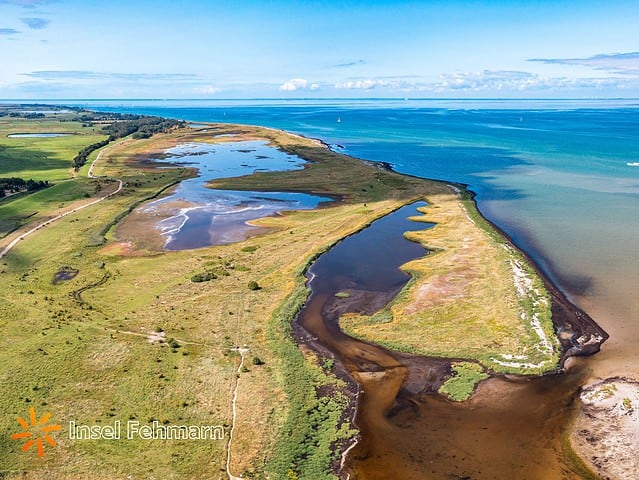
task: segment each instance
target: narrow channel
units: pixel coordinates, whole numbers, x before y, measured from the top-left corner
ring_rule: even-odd
[[[418,202],[403,207],[342,241],[317,259],[308,272],[311,295],[296,322],[296,333],[305,334],[308,342],[319,350],[335,355],[360,391],[355,422],[360,432],[360,441],[349,453],[345,473],[350,480],[429,479],[501,479],[562,480],[584,478],[561,439],[575,415],[574,395],[586,372],[580,359],[567,373],[536,378],[492,378],[482,383],[470,401],[456,404],[435,393],[450,371],[450,360],[401,354],[348,336],[339,328],[339,316],[349,312],[374,313],[385,306],[409,280],[409,275],[399,269],[402,264],[427,253],[422,246],[403,238],[404,231],[428,228],[428,224],[411,222],[408,217],[417,214],[416,208],[426,204]]]

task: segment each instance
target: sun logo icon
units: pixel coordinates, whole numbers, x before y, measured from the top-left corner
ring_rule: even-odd
[[[35,444],[37,447],[37,453],[39,457],[44,457],[44,447],[43,440],[47,442],[50,446],[55,446],[56,442],[48,433],[61,430],[61,425],[44,425],[49,421],[51,414],[46,412],[38,421],[36,414],[35,407],[29,408],[30,419],[30,423],[18,416],[17,422],[21,425],[24,430],[23,432],[13,434],[11,439],[28,439],[22,447],[22,451],[27,451]]]

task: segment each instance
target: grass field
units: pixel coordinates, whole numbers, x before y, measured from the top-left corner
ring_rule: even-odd
[[[100,192],[101,188],[100,182],[75,175],[72,160],[78,151],[90,144],[103,140],[106,136],[96,131],[96,127],[83,127],[80,121],[72,121],[74,114],[60,114],[55,116],[35,121],[21,118],[0,117],[0,177],[18,177],[18,178],[49,181],[53,186],[46,191],[41,191],[29,194],[19,194],[0,199],[0,239],[27,222],[43,221],[49,215],[70,202],[92,196]],[[48,138],[9,138],[14,133],[65,133],[69,136]]]
[[[92,143],[105,139],[106,135],[97,132],[95,127],[83,127],[79,121],[59,121],[67,119],[63,116],[59,119],[45,119],[37,121],[19,118],[0,117],[0,176],[39,180],[47,180],[51,182],[73,178],[72,159],[82,148]],[[9,135],[16,133],[65,133],[69,136],[46,138],[10,138]]]
[[[187,129],[145,140],[124,140],[105,149],[94,174],[120,178],[128,185],[120,194],[54,223],[29,237],[0,261],[0,337],[5,348],[0,349],[0,439],[0,477],[33,479],[226,478],[226,441],[69,440],[67,424],[106,425],[133,420],[146,425],[156,420],[167,425],[219,425],[230,431],[233,392],[237,389],[237,419],[231,453],[231,471],[246,478],[309,479],[334,478],[329,472],[337,460],[338,449],[353,433],[342,415],[348,401],[341,391],[341,381],[322,368],[321,358],[297,347],[290,335],[290,323],[308,294],[302,273],[312,259],[340,239],[410,201],[425,197],[431,204],[428,215],[441,224],[430,232],[414,234],[415,239],[439,247],[437,267],[426,265],[430,258],[406,266],[417,278],[391,308],[408,310],[414,292],[435,274],[455,271],[455,255],[465,255],[467,263],[499,243],[490,236],[471,249],[462,250],[464,235],[488,235],[476,223],[460,220],[467,217],[458,198],[442,183],[405,177],[363,162],[329,152],[315,142],[268,129],[219,125],[207,136]],[[343,197],[344,201],[318,210],[293,212],[260,220],[259,224],[270,228],[270,233],[232,244],[179,252],[159,252],[144,242],[145,231],[122,239],[111,227],[134,206],[193,173],[184,167],[156,169],[144,160],[170,146],[189,141],[216,142],[215,134],[236,133],[238,139],[262,137],[311,161],[303,171],[264,174],[216,182],[217,187],[252,189],[268,183],[269,189],[316,192]],[[26,415],[32,406],[63,426],[56,448],[46,445],[44,458],[20,449],[22,443],[9,437],[21,428],[15,418]],[[437,328],[405,313],[401,339],[373,329],[365,333],[405,349],[413,348],[417,338],[408,331],[429,328],[424,345]],[[512,270],[495,266],[509,257],[484,257],[482,263],[486,269],[495,268],[495,286],[513,293]],[[43,212],[69,202],[62,191],[48,189],[17,201],[39,201]],[[517,319],[508,331],[488,329],[479,331],[487,343],[497,331],[497,339],[517,348],[517,339],[527,330]],[[520,312],[520,304],[514,299],[495,306],[498,318],[511,319]],[[446,330],[446,336],[458,335],[455,355],[467,345],[470,357],[484,358],[465,336]],[[246,369],[236,374],[240,360],[236,347],[248,348]],[[483,313],[481,306],[464,304],[470,315]],[[66,280],[54,281],[62,272],[78,272]],[[199,274],[210,281],[192,282],[192,277]],[[33,204],[16,207],[16,211],[29,211]],[[250,282],[257,282],[261,289],[249,289]]]

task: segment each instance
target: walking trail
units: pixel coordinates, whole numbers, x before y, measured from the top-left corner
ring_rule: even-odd
[[[110,197],[115,195],[121,191],[123,187],[123,182],[119,179],[115,179],[118,183],[118,188],[114,191],[102,197],[84,204],[62,213],[34,227],[17,237],[6,246],[0,253],[0,259],[7,255],[18,243],[27,237],[56,221],[60,219],[103,201]],[[100,158],[104,150],[101,150],[90,166],[87,176],[89,178],[98,178],[93,174],[93,170],[96,163]]]

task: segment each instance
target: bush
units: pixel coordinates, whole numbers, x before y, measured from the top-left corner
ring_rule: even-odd
[[[218,278],[216,277],[218,276],[211,272],[202,272],[204,273],[199,273],[194,275],[191,277],[191,281],[196,283],[209,281]]]
[[[256,281],[250,281],[248,284],[248,288],[254,291],[262,289]]]
[[[256,356],[252,359],[253,366],[254,365],[264,365],[265,363],[262,359]]]

